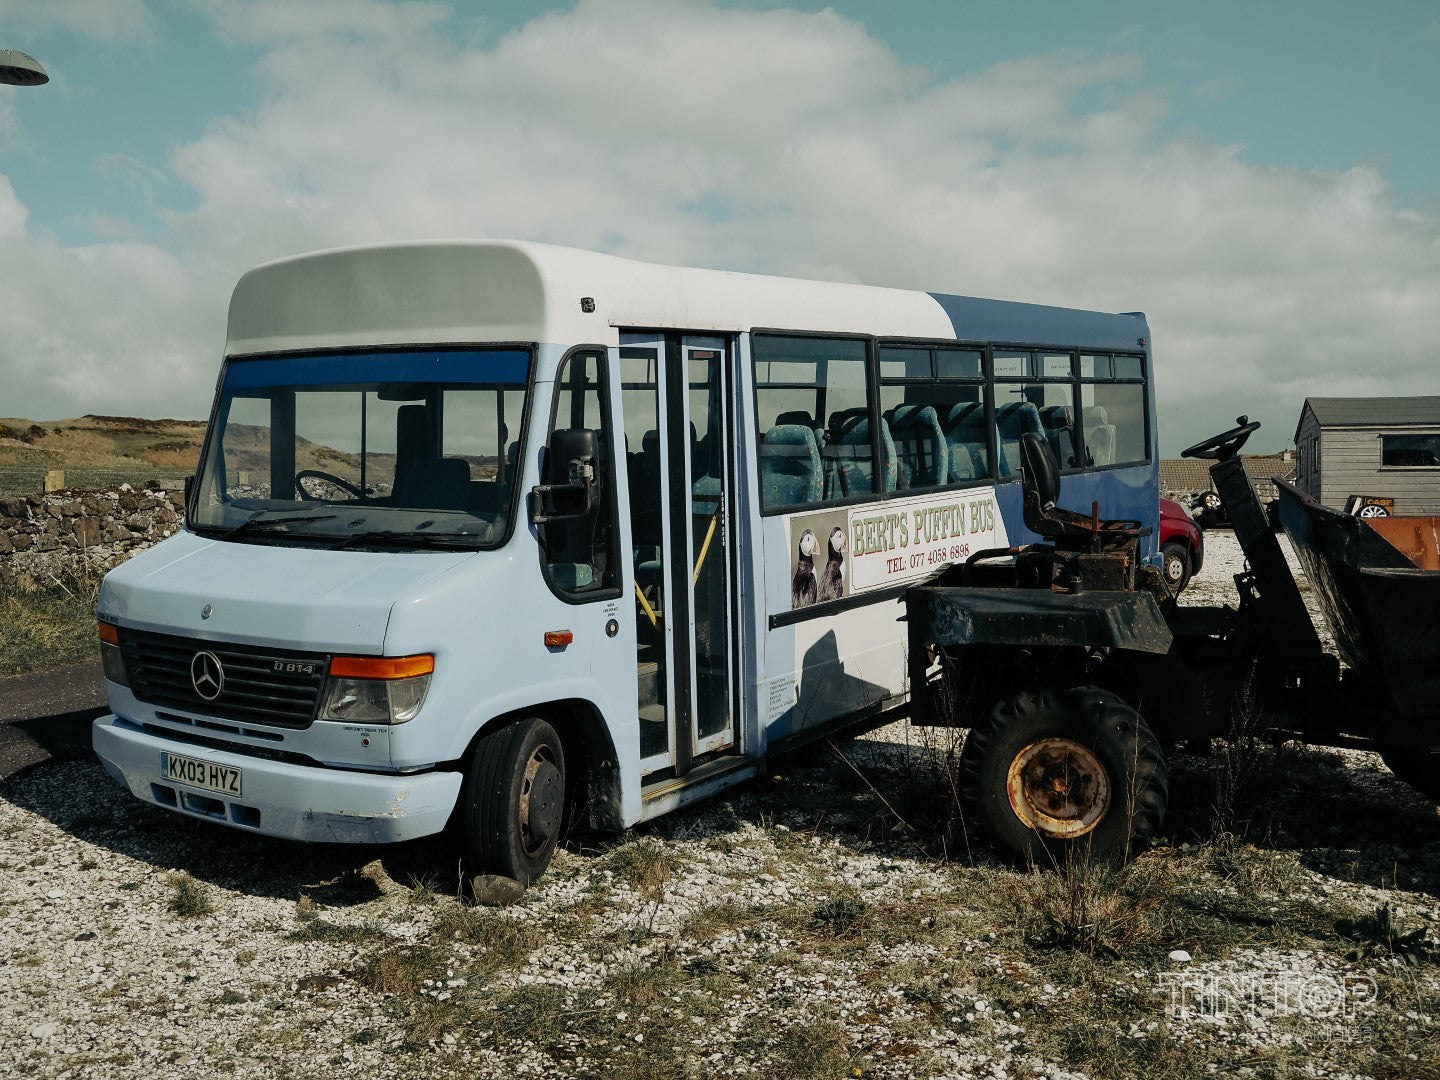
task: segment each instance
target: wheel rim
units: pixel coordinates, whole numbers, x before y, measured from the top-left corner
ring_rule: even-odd
[[[1184,575],[1183,560],[1178,556],[1171,555],[1166,557],[1164,564],[1164,568],[1167,581],[1172,585],[1177,584],[1181,581]]]
[[[1361,508],[1358,515],[1363,518],[1375,518],[1388,516],[1388,512],[1381,506],[1371,504]]]
[[[554,840],[558,834],[564,803],[564,790],[563,775],[556,763],[550,746],[542,745],[535,750],[527,762],[522,781],[520,797],[520,827],[522,843],[528,855],[535,856]]]
[[[1010,804],[1017,817],[1028,826],[1045,835],[1063,838],[1082,836],[1094,829],[1104,817],[1111,803],[1111,790],[1107,772],[1092,750],[1073,740],[1059,737],[1039,740],[1024,747],[1011,762],[1007,777],[1007,792]]]

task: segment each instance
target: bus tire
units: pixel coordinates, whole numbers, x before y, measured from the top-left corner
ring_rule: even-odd
[[[1395,777],[1434,803],[1440,804],[1440,759],[1420,750],[1387,746],[1382,746],[1377,749],[1382,760]]]
[[[1115,695],[1091,686],[1024,693],[999,703],[968,733],[960,759],[960,793],[967,816],[984,826],[1004,860],[1023,866],[1043,865],[1060,866],[1077,857],[1122,864],[1144,849],[1162,821],[1169,793],[1165,765],[1159,742],[1135,710]]]
[[[527,886],[546,870],[565,823],[567,788],[563,744],[550,722],[531,716],[482,733],[475,746],[468,769],[466,803],[464,810],[464,849],[467,873],[502,875]]]

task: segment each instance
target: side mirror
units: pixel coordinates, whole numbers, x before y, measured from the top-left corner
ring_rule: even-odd
[[[582,517],[591,512],[598,501],[601,478],[596,468],[597,436],[593,429],[572,428],[553,431],[547,448],[545,473],[547,483],[535,486],[530,492],[530,520],[538,525],[548,521]]]

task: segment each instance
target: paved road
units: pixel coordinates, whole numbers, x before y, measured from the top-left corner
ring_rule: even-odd
[[[22,768],[50,760],[76,760],[91,754],[90,721],[106,711],[101,669],[98,661],[68,665],[33,674],[0,680],[0,779]]]

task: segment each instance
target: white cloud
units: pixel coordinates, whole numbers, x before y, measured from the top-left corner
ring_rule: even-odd
[[[101,42],[151,45],[156,41],[155,18],[148,0],[0,0],[0,22],[8,38],[24,34],[38,34],[61,30]]]
[[[125,245],[97,246],[86,259],[31,238],[56,276],[25,286],[39,310],[56,305],[43,289],[91,290],[90,312],[125,297],[103,342],[78,310],[56,340],[85,336],[94,382],[50,379],[68,412],[111,410],[108,394],[129,392],[108,374],[148,363],[158,326],[188,378],[155,383],[153,412],[203,414],[228,283],[254,262],[319,246],[417,236],[517,236],[607,250],[642,258],[1147,313],[1155,336],[1164,445],[1170,450],[1221,428],[1242,410],[1265,421],[1263,446],[1288,441],[1305,394],[1436,392],[1434,342],[1440,339],[1440,231],[1432,219],[1396,211],[1380,174],[1362,167],[1338,174],[1250,166],[1241,150],[1165,133],[1166,101],[1148,87],[1141,57],[1064,53],[1013,59],[948,82],[903,62],[856,23],[829,12],[721,10],[702,0],[583,0],[572,10],[543,16],[498,39],[440,4],[254,2],[203,4],[224,38],[260,51],[258,100],[219,119],[165,164],[194,193],[194,207],[167,217],[183,246],[171,254]]]

